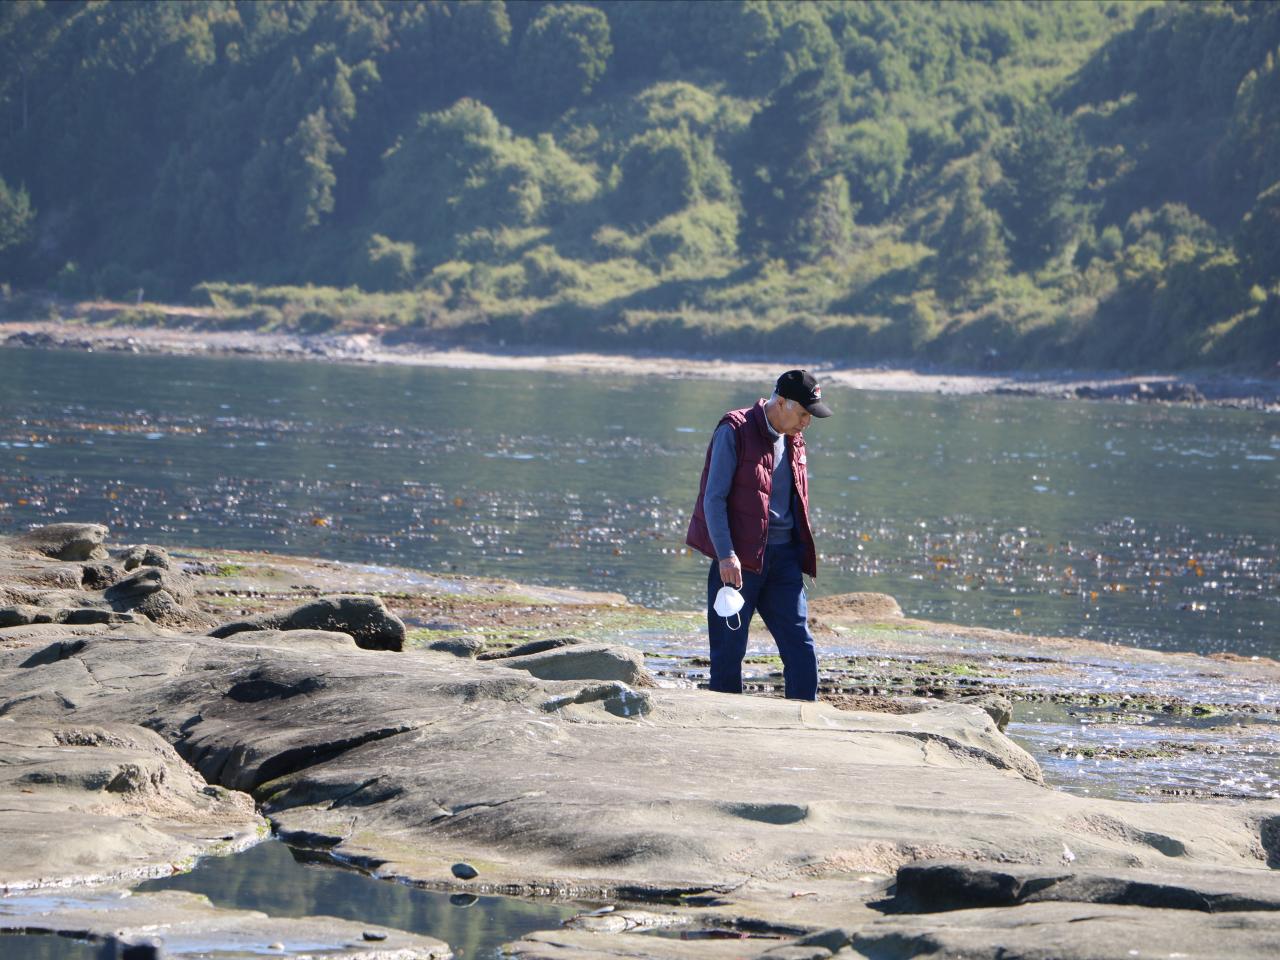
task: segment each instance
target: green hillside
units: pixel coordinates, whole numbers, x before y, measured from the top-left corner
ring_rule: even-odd
[[[13,290],[216,305],[227,323],[307,330],[398,327],[405,338],[743,353],[782,349],[849,361],[907,360],[980,367],[1223,367],[1273,371],[1280,346],[1280,4],[1080,2],[485,2],[11,2],[0,7],[0,275]]]

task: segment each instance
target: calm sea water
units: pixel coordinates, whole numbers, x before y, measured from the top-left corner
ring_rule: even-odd
[[[307,863],[304,855],[273,839],[232,856],[203,858],[191,872],[144,882],[135,889],[139,892],[182,890],[206,895],[217,907],[258,910],[277,917],[332,916],[436,937],[447,942],[459,960],[497,960],[502,945],[534,931],[558,928],[565,919],[583,911],[583,907],[559,901],[450,894],[374,878],[353,870],[337,869],[325,862]]]
[[[0,350],[0,533],[58,519],[107,522],[117,541],[260,549],[618,591],[643,604],[691,609],[701,604],[707,563],[685,552],[682,541],[710,432],[723,410],[752,403],[768,384],[9,350]],[[1280,419],[1259,412],[1003,397],[952,397],[831,390],[824,391],[838,415],[808,430],[815,520],[822,556],[815,594],[867,590],[891,592],[911,615],[1048,634],[1079,635],[1156,648],[1280,655]]]

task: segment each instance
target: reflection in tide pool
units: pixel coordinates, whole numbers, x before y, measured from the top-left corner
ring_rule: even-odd
[[[659,379],[0,350],[0,531],[64,518],[110,523],[116,539],[178,545],[251,548],[617,591],[645,604],[688,609],[702,605],[706,566],[682,545],[708,434],[724,409],[750,403],[770,385]],[[825,392],[838,415],[809,429],[811,481],[822,559],[816,594],[872,589],[896,595],[908,613],[942,620],[1201,652],[1280,654],[1280,420],[1260,412],[1100,402],[868,393],[831,388]]]
[[[180,890],[206,895],[215,906],[257,910],[273,916],[296,917],[321,915],[387,926],[445,940],[458,958],[496,958],[501,945],[535,930],[554,929],[581,909],[559,902],[442,893],[375,878],[327,864],[311,863],[282,843],[272,839],[233,856],[203,858],[191,872],[141,883],[136,891]]]
[[[0,956],[7,960],[115,960],[116,952],[114,948],[54,935],[0,935]]]

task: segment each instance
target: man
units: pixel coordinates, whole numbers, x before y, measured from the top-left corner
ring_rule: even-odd
[[[815,701],[817,690],[817,662],[814,641],[807,624],[807,607],[802,572],[816,577],[816,552],[809,517],[805,446],[802,432],[814,418],[831,416],[816,379],[805,370],[791,370],[779,377],[772,397],[747,408],[729,411],[721,419],[708,447],[697,500],[685,542],[712,559],[708,580],[708,619],[711,657],[710,690],[731,693],[742,693],[741,668],[752,614],[758,611],[774,638],[783,661],[785,697]],[[739,589],[745,601],[737,629],[713,610],[714,597],[725,584]]]

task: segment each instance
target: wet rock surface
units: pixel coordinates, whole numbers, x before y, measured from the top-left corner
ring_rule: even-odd
[[[1074,388],[1074,396],[1083,399],[1118,399],[1183,403],[1203,403],[1207,398],[1194,383],[1174,380],[1156,380],[1096,385],[1088,384]]]
[[[1037,761],[998,728],[1021,704],[971,683],[973,660],[925,672],[872,651],[877,670],[904,676],[863,693],[828,672],[826,689],[854,709],[678,688],[601,630],[559,644],[572,596],[525,593],[513,614],[526,633],[505,643],[486,633],[487,660],[429,648],[451,630],[407,634],[402,651],[358,647],[349,621],[322,620],[328,629],[284,628],[321,575],[319,566],[255,590],[242,573],[233,594],[215,573],[185,592],[163,587],[175,567],[143,566],[128,594],[169,594],[182,612],[247,625],[220,637],[170,619],[115,623],[26,622],[0,629],[0,726],[56,741],[58,729],[97,729],[99,740],[136,731],[132,772],[70,753],[39,785],[16,782],[5,803],[39,818],[37,791],[56,783],[68,824],[92,815],[136,829],[157,830],[179,800],[149,809],[155,784],[183,783],[169,765],[182,758],[190,783],[253,797],[282,837],[375,873],[470,895],[495,892],[643,899],[657,912],[746,939],[684,941],[604,920],[527,938],[511,948],[523,956],[914,956],[934,952],[975,957],[1032,956],[1045,944],[1066,944],[1060,956],[1126,955],[1150,935],[1163,944],[1206,918],[1191,902],[1211,904],[1216,955],[1267,956],[1261,944],[1274,933],[1280,802],[1138,804],[1079,796],[1047,788]],[[387,592],[397,608],[422,621],[446,618],[461,631],[490,623],[502,586],[465,586],[483,600],[473,611],[453,584],[431,582],[439,597]],[[991,662],[1054,673],[1033,656],[1066,647],[977,630],[966,637]],[[19,591],[68,564],[8,548]],[[831,629],[876,630],[855,602],[827,612]],[[1272,683],[1266,664],[1214,664],[1243,683]],[[552,636],[528,635],[533,602],[555,612]],[[591,600],[581,619],[601,624],[604,600]],[[31,845],[27,860],[58,847],[53,837]],[[1058,939],[1035,939],[1025,924],[1040,923]],[[937,686],[947,698],[897,695]],[[176,792],[190,807],[219,798]],[[937,627],[919,642],[937,644]]]
[[[892,909],[897,912],[933,912],[1056,901],[1146,907],[1214,913],[1246,911],[1280,911],[1280,882],[1261,882],[1254,871],[1166,869],[1156,876],[1144,871],[1116,869],[1104,872],[1014,864],[986,864],[961,862],[927,863],[906,865],[898,870]]]
[[[441,940],[384,927],[328,917],[282,918],[253,911],[214,908],[205,897],[193,894],[166,892],[128,896],[80,894],[0,899],[0,933],[7,931],[83,938],[115,951],[107,955],[142,960],[220,956],[321,956],[335,960],[445,960],[453,955]]]
[[[641,932],[601,933],[576,929],[565,929],[553,931],[540,931],[505,946],[509,954],[522,960],[586,960],[590,958],[654,958],[658,960],[735,960],[763,956],[764,945],[777,946],[777,940],[749,942],[744,937],[732,936],[724,939],[698,938],[689,940],[671,939]],[[831,956],[830,951],[824,951],[823,956]]]
[[[903,612],[896,599],[886,594],[865,592],[856,592],[816,598],[810,603],[810,613],[812,618],[819,619],[826,617],[856,620],[887,620],[902,619]]]
[[[974,909],[942,914],[876,920],[852,933],[849,956],[880,960],[903,960],[914,957],[935,956],[1013,960],[1130,960],[1135,957],[1175,957],[1196,960],[1229,957],[1264,957],[1272,954],[1280,937],[1280,913],[1259,911],[1206,914],[1150,908],[1054,902],[1030,904],[1006,909]]]

